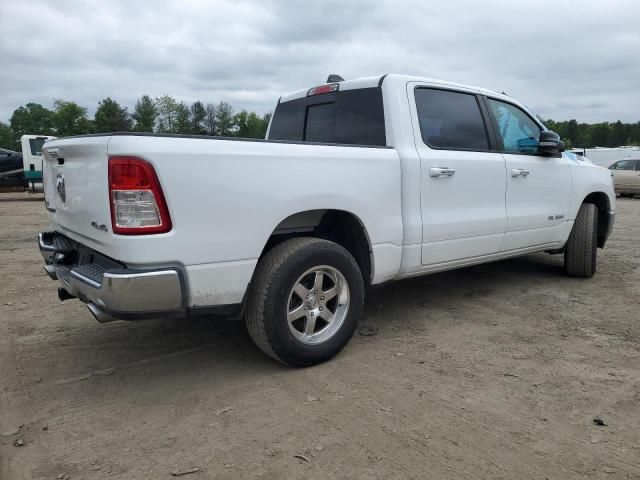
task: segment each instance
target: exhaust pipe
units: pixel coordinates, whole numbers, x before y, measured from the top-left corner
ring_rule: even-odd
[[[61,287],[59,287],[58,290],[58,297],[60,301],[63,301],[76,298],[76,297],[68,292],[68,291]]]
[[[107,313],[102,310],[93,303],[88,303],[87,306],[89,310],[97,321],[100,323],[106,323],[118,320]]]

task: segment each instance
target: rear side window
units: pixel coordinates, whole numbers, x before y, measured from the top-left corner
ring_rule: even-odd
[[[278,104],[275,110],[269,133],[269,139],[374,146],[386,146],[386,140],[382,94],[380,88],[365,88],[333,92],[310,96]]]
[[[434,148],[464,150],[489,150],[489,144],[487,130],[475,95],[451,91],[427,88],[419,88],[414,91],[421,134],[424,143]]]

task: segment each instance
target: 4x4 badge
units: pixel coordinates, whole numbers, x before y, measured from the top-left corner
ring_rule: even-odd
[[[92,227],[100,231],[108,232],[108,227],[104,224],[99,224],[95,221],[92,221],[91,224]]]
[[[65,181],[62,173],[58,173],[57,175],[56,182],[56,189],[59,197],[64,204],[66,201],[66,196]]]

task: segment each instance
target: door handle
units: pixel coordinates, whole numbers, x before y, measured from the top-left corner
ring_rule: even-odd
[[[434,167],[430,168],[429,173],[431,177],[450,177],[454,175],[455,173],[455,169],[451,168],[443,167]]]
[[[512,177],[516,177],[520,176],[525,177],[529,175],[530,173],[530,171],[525,169],[511,169],[511,175]]]

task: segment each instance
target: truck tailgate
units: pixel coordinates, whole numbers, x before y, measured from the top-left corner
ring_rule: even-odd
[[[107,147],[110,136],[86,136],[84,137],[55,140],[47,143],[43,150],[44,158],[44,178],[45,202],[54,222],[66,233],[80,238],[76,239],[98,246],[102,244],[105,239],[103,227],[110,229],[110,207],[108,187],[108,164]]]

